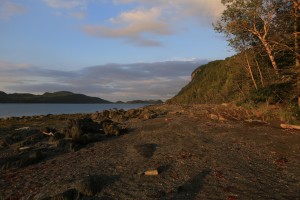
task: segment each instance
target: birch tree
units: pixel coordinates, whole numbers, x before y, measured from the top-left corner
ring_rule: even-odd
[[[235,49],[238,50],[241,48],[240,43],[236,42],[240,40],[246,41],[246,44],[254,46],[261,44],[266,52],[271,63],[275,74],[278,80],[280,76],[277,62],[276,61],[274,51],[274,45],[269,42],[276,12],[278,9],[278,2],[275,0],[222,0],[222,2],[226,7],[220,19],[215,25],[215,30],[226,35],[230,45]]]

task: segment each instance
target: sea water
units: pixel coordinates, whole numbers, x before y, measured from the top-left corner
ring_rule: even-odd
[[[126,110],[134,108],[138,108],[146,106],[148,104],[0,104],[0,118],[9,117],[32,116],[36,115],[59,114],[64,114],[87,113],[92,113],[97,111],[101,111],[111,109],[122,109]]]

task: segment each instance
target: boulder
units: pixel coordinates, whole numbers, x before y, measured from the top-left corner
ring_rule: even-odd
[[[48,141],[50,142],[48,143],[55,143],[55,142],[64,138],[64,134],[57,132],[53,134],[54,135],[50,137]]]
[[[28,152],[28,153],[23,155],[21,159],[18,161],[17,162],[17,167],[25,167],[30,165],[35,164],[39,162],[45,158],[45,156],[40,150],[36,150],[34,151]]]
[[[127,111],[124,113],[124,115],[125,117],[130,118],[136,118],[141,114],[142,110],[140,109],[131,109]]]
[[[82,135],[81,139],[81,143],[84,144],[92,143],[93,142],[97,142],[101,140],[102,136],[102,134],[97,134],[90,133]]]
[[[126,110],[125,112],[122,108],[121,110],[112,109],[110,110],[103,110],[105,111],[95,113],[91,115],[91,118],[97,122],[102,121],[109,119],[118,122],[122,122],[127,120],[129,118],[125,117]]]
[[[103,134],[102,128],[100,124],[93,121],[89,118],[84,118],[86,119],[72,119],[67,122],[68,126],[64,129],[65,137],[70,138],[72,138],[73,141],[78,143],[85,144],[86,142],[86,136],[83,135],[90,134],[88,135],[95,134]]]
[[[4,148],[9,146],[9,142],[7,138],[0,138],[0,148]]]
[[[118,126],[116,123],[112,122],[113,123],[106,122],[104,123],[103,124],[103,129],[106,135],[111,136],[117,136],[121,134],[122,132],[122,131]]]
[[[1,169],[4,170],[14,168],[18,168],[25,167],[30,165],[35,164],[43,160],[46,156],[45,154],[40,151],[42,150],[31,150],[33,151],[26,152],[22,152],[18,155],[5,159],[4,158],[4,162],[2,164]]]
[[[63,150],[67,150],[68,152],[69,148],[68,145],[69,145],[70,141],[65,139],[60,139],[58,140],[57,140],[52,143],[55,147],[60,149]]]
[[[143,109],[143,110],[140,114],[139,118],[146,119],[146,120],[148,119],[152,119],[157,117],[158,115],[158,114],[151,110],[147,109]]]

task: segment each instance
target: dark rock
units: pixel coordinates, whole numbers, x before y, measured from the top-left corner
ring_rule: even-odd
[[[75,200],[80,199],[80,195],[78,191],[75,189],[70,189],[62,193],[56,195],[51,198],[51,200]]]
[[[39,150],[34,150],[36,151],[32,151],[28,153],[23,156],[22,157],[19,161],[16,162],[18,163],[16,163],[18,167],[25,167],[30,165],[35,164],[39,162],[45,158],[45,155]]]
[[[97,134],[87,133],[89,134],[84,134],[81,138],[81,142],[84,144],[92,143],[93,142],[97,142],[101,140],[102,136],[102,134]]]
[[[148,109],[144,109],[140,115],[140,118],[145,119],[152,119],[157,117],[158,116],[155,112]]]
[[[68,125],[64,131],[65,133],[65,137],[70,138],[72,138],[73,141],[81,144],[85,144],[86,140],[85,134],[99,134],[103,133],[102,128],[99,124],[95,122],[88,118],[84,118],[86,119],[72,119],[67,122],[68,124]]]
[[[49,138],[49,143],[56,143],[54,142],[60,140],[64,138],[64,134],[57,132],[55,133],[54,134],[54,135]]]
[[[126,117],[125,116],[126,111],[122,109],[120,110],[113,109],[111,110],[105,110],[100,113],[99,112],[92,114],[91,118],[97,122],[107,120],[107,119],[112,120],[118,122],[123,122],[129,119]]]
[[[75,152],[79,150],[85,146],[82,145],[77,143],[71,142],[73,143],[68,143],[67,146],[67,151],[70,151]]]
[[[110,110],[109,117],[111,119],[118,122],[122,122],[127,120],[128,118],[123,115],[125,115],[125,111],[123,110]]]
[[[101,191],[101,190],[103,186],[103,181],[101,176],[97,175],[92,175],[94,176],[89,176],[85,178],[77,183],[77,187],[76,187],[80,193],[86,196],[92,196],[96,194]]]
[[[101,114],[98,112],[91,114],[90,116],[93,121],[96,121]]]
[[[103,129],[106,135],[111,136],[117,136],[121,134],[122,130],[120,129],[116,123],[109,123],[105,122],[107,123],[103,123]]]
[[[109,118],[107,117],[105,117],[101,111],[101,113],[97,112],[91,115],[91,119],[97,122],[106,120],[107,119]]]
[[[116,123],[110,119],[106,118],[106,119],[99,121],[98,122],[103,129],[103,126],[105,124],[109,124]],[[103,131],[104,131],[105,130],[103,130]]]
[[[36,133],[25,138],[24,141],[21,141],[18,146],[31,146],[46,139],[47,139],[47,137],[39,132]]]
[[[35,151],[26,152],[19,155],[14,156],[3,160],[0,164],[2,165],[1,168],[3,170],[14,168],[18,168],[25,167],[30,165],[35,164],[43,160],[46,156],[47,155],[43,154],[40,150],[33,150]]]
[[[9,145],[9,143],[6,138],[1,138],[0,141],[0,148],[8,147]]]
[[[11,134],[11,135],[6,138],[10,145],[21,141],[25,140],[27,140],[23,142],[25,143],[27,142],[28,144],[32,143],[36,143],[36,142],[44,137],[40,132],[40,130],[36,129],[29,129],[27,130],[16,131]],[[27,138],[31,136],[33,137],[29,138]],[[25,145],[27,144],[22,144]]]
[[[64,139],[59,139],[61,140],[57,140],[53,142],[54,146],[57,148],[68,150],[70,149],[68,149],[68,145],[70,142],[68,140]]]
[[[130,118],[136,118],[141,114],[142,110],[140,109],[131,109],[127,111],[124,115],[125,117]]]
[[[109,110],[106,110],[102,111],[102,116],[108,118],[109,118]]]

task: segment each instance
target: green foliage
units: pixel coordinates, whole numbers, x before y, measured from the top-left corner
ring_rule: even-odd
[[[203,103],[217,103],[232,102],[238,105],[243,105],[247,104],[252,105],[263,103],[272,104],[292,104],[293,95],[295,87],[295,83],[291,81],[283,82],[278,83],[275,76],[268,72],[268,63],[261,62],[264,66],[264,71],[261,72],[269,76],[264,76],[264,87],[260,82],[257,70],[254,70],[254,75],[259,85],[258,89],[256,90],[243,61],[243,57],[242,53],[224,60],[214,61],[199,67],[192,73],[192,81],[186,86],[173,98],[167,101],[167,103],[196,104]],[[252,69],[256,69],[254,65]]]
[[[180,91],[175,97],[168,101],[168,103],[182,103],[186,104],[193,103],[219,103],[233,101],[244,101],[248,95],[252,88],[251,82],[244,69],[238,62],[239,55],[224,60],[220,60],[211,62],[196,69],[192,74],[193,78],[191,82]]]
[[[291,91],[293,91],[293,84],[290,82],[286,82],[288,83],[283,83],[273,84],[267,87],[256,90],[251,92],[251,100],[255,103],[257,103],[266,102],[270,104],[283,103],[290,101],[291,97]]]

